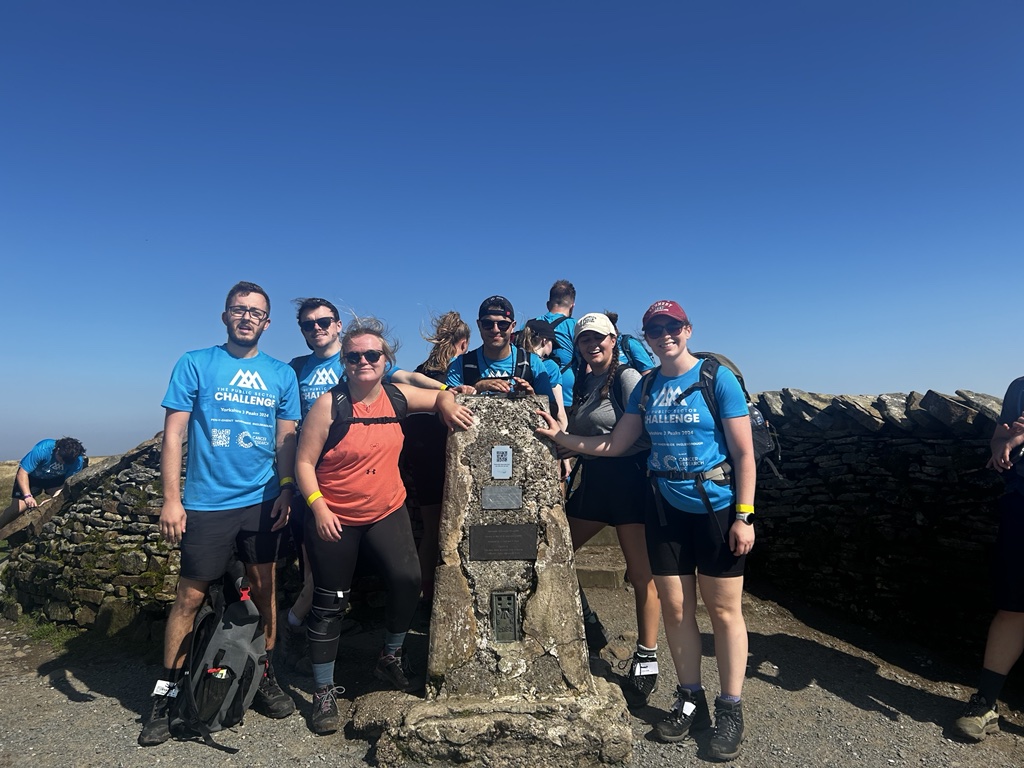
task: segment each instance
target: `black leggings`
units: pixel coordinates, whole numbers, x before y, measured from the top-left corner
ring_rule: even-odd
[[[310,655],[313,663],[333,662],[337,655],[342,618],[347,605],[357,559],[361,554],[369,557],[374,569],[387,583],[389,595],[385,613],[385,622],[388,633],[399,633],[408,631],[416,610],[421,586],[420,567],[407,510],[404,505],[379,521],[364,526],[344,526],[340,542],[329,542],[321,539],[315,528],[315,516],[310,512],[306,517],[305,543],[313,576],[315,590],[309,625]]]

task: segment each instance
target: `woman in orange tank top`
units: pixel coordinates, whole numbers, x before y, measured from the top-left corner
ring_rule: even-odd
[[[296,479],[312,513],[306,517],[306,543],[314,580],[314,602],[307,623],[315,686],[311,727],[315,733],[330,733],[340,726],[336,698],[341,689],[334,685],[334,663],[338,649],[341,623],[347,605],[355,564],[360,554],[367,555],[389,587],[385,643],[373,674],[399,691],[412,689],[409,670],[401,648],[414,615],[420,591],[420,569],[408,515],[405,511],[405,490],[399,474],[398,461],[404,439],[397,411],[439,413],[451,429],[466,429],[474,422],[471,410],[456,403],[453,393],[382,382],[387,362],[395,363],[393,347],[385,337],[383,325],[375,319],[359,319],[350,326],[342,340],[342,361],[347,380],[319,398],[303,421],[296,464]],[[337,403],[347,399],[351,406],[351,419]]]

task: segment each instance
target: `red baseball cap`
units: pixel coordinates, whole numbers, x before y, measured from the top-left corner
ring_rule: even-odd
[[[670,318],[681,322],[687,325],[691,324],[684,310],[677,302],[669,300],[660,300],[653,303],[648,309],[643,316],[642,325],[646,326],[651,319],[658,315],[664,315]]]

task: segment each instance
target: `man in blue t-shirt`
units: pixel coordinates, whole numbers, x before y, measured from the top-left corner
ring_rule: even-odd
[[[452,387],[469,385],[473,387],[477,394],[506,394],[514,391],[553,397],[552,384],[542,361],[537,355],[512,346],[511,340],[515,328],[514,309],[507,298],[496,295],[488,298],[480,305],[477,324],[484,344],[454,359],[449,366],[446,375],[446,385]]]
[[[58,440],[45,439],[37,443],[21,461],[17,470],[9,507],[0,516],[0,529],[23,514],[26,510],[39,506],[34,495],[45,492],[52,497],[56,497],[67,479],[84,468],[88,463],[84,446],[76,438],[64,437]]]
[[[160,517],[160,532],[169,543],[181,545],[181,564],[176,596],[165,628],[164,671],[153,692],[153,710],[137,741],[143,746],[157,745],[169,739],[170,702],[175,697],[194,620],[211,582],[223,576],[233,552],[245,564],[254,602],[264,620],[267,660],[253,707],[271,718],[287,717],[296,709],[293,701],[277,684],[271,662],[276,633],[276,601],[274,571],[280,533],[288,521],[294,487],[295,425],[300,416],[299,395],[295,374],[286,364],[258,351],[258,340],[270,324],[270,300],[264,289],[253,283],[239,282],[229,290],[222,318],[229,340],[223,345],[186,353],[175,365],[163,403],[166,410],[162,447],[161,468],[164,501]],[[182,443],[188,439],[185,489],[181,488]]]
[[[567,280],[558,280],[549,289],[549,299],[546,305],[548,312],[536,319],[545,320],[553,325],[555,330],[555,341],[551,356],[558,363],[562,379],[563,405],[567,408],[572,405],[575,376],[572,365],[574,352],[575,321],[572,317],[576,295],[574,285]]]

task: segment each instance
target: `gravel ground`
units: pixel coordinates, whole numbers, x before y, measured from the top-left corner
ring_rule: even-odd
[[[748,734],[743,753],[732,766],[900,766],[1018,768],[1024,764],[1024,721],[1019,697],[1003,708],[1002,732],[977,745],[954,740],[947,726],[969,694],[976,672],[947,665],[910,644],[888,641],[852,625],[796,605],[792,612],[773,601],[749,596],[745,599],[750,639],[750,654],[744,700]],[[315,738],[307,727],[312,680],[281,671],[282,683],[298,702],[299,714],[278,722],[251,712],[243,726],[219,735],[221,742],[240,749],[235,756],[212,750],[199,742],[174,741],[144,750],[135,744],[158,668],[137,658],[119,659],[98,651],[70,651],[59,656],[30,640],[11,622],[0,621],[0,767],[197,765],[252,766],[374,765],[372,745],[350,732]],[[649,738],[650,727],[670,705],[674,677],[667,653],[661,655],[663,681],[649,708],[635,712],[633,767],[664,768],[705,764],[708,734],[673,746]],[[615,675],[636,637],[631,596],[628,590],[587,590],[592,604],[617,638],[593,665],[596,674]],[[344,639],[338,677],[353,697],[374,688],[370,672],[383,632],[371,611]],[[705,645],[705,684],[711,697],[717,690],[708,617],[700,616]],[[421,631],[412,635],[406,648],[413,659],[425,659],[426,640]]]

